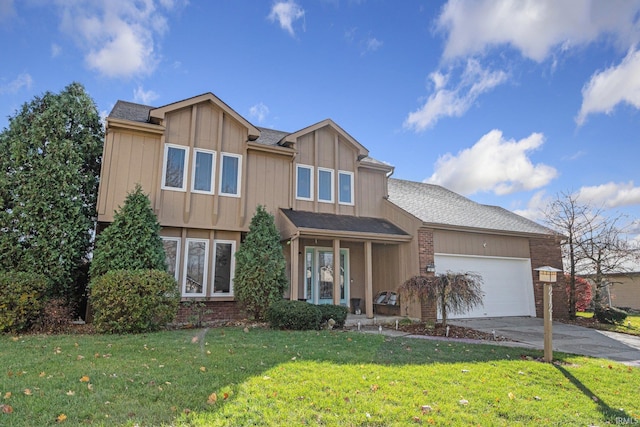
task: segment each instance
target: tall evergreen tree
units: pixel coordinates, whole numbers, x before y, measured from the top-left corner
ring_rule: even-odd
[[[114,215],[114,222],[96,237],[96,245],[90,271],[90,275],[92,279],[112,270],[121,270],[152,269],[166,271],[165,254],[162,241],[159,235],[160,227],[156,216],[152,209],[149,198],[143,191],[141,186],[137,184],[134,190],[128,194],[122,207]]]
[[[0,132],[0,269],[30,271],[44,274],[49,279],[49,295],[65,297],[70,300],[77,296],[76,282],[81,273],[91,247],[92,232],[95,226],[97,192],[104,131],[96,105],[80,83],[73,83],[57,94],[48,92],[23,105],[15,115],[9,118],[9,126]]]
[[[278,232],[276,228],[273,215],[267,212],[263,206],[258,206],[256,212],[251,221],[249,231],[244,242],[236,253],[236,264],[234,282],[234,295],[250,316],[257,320],[264,320],[267,308],[273,303],[281,299],[288,286],[288,281],[286,275],[286,265]]]

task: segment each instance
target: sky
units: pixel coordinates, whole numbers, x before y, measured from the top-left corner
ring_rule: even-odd
[[[0,130],[23,104],[47,91],[58,92],[73,81],[82,83],[104,117],[119,99],[157,107],[211,91],[254,125],[292,132],[330,118],[368,149],[372,157],[395,166],[393,177],[441,185],[480,203],[500,206],[540,222],[545,205],[563,193],[576,195],[580,201],[601,208],[612,217],[621,216],[636,228],[631,237],[640,240],[640,0],[450,0],[446,1],[388,0],[0,0]]]

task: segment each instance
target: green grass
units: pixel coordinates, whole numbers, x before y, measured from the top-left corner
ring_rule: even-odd
[[[143,335],[113,336],[87,335],[0,337],[0,403],[8,414],[0,413],[0,426],[86,425],[171,426],[318,425],[378,426],[423,424],[444,425],[599,425],[640,418],[640,370],[605,360],[554,353],[558,363],[548,364],[535,361],[542,353],[525,349],[402,338],[352,332],[286,332],[257,329],[223,328],[206,330],[172,331]],[[63,414],[67,418],[59,424],[56,419]]]
[[[600,323],[594,323],[589,326],[597,329],[628,334],[633,335],[640,336],[640,315],[634,314],[629,314],[622,324],[612,325]],[[593,318],[593,312],[577,312],[575,316],[589,319]]]

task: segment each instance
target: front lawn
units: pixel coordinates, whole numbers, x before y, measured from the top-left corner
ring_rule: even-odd
[[[579,325],[613,332],[618,332],[633,335],[640,336],[640,315],[636,314],[629,314],[622,324],[612,325],[597,322],[592,312],[577,312],[576,314],[578,323]]]
[[[640,370],[605,360],[554,353],[558,364],[539,363],[540,352],[517,348],[445,342],[338,331],[283,332],[257,328],[217,328],[206,330],[181,330],[142,335],[116,336],[85,335],[0,337],[0,426],[64,425],[174,425],[178,426],[315,425],[376,426],[423,424],[430,425],[595,425],[636,422],[640,417]]]

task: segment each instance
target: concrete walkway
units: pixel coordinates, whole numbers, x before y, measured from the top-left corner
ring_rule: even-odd
[[[553,350],[563,352],[608,359],[620,362],[632,366],[640,366],[640,337],[618,333],[603,331],[553,321]],[[544,349],[544,336],[543,319],[527,317],[505,317],[501,318],[487,318],[450,320],[449,323],[489,333],[495,332],[497,336],[502,336],[525,345],[538,349]]]

